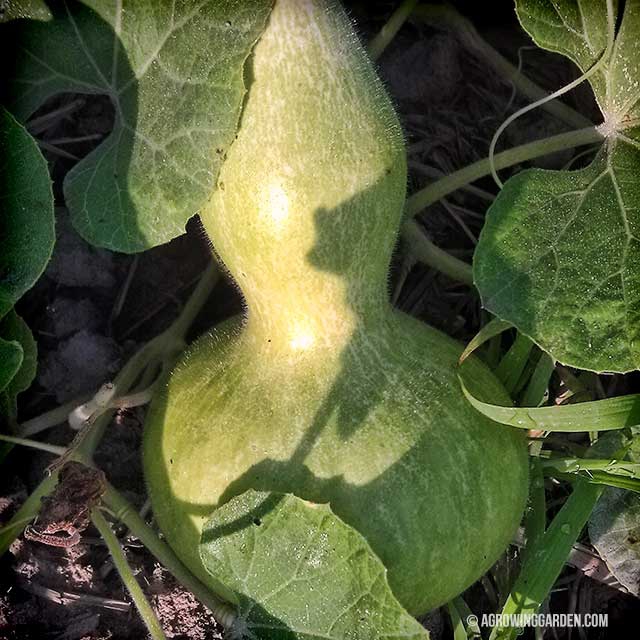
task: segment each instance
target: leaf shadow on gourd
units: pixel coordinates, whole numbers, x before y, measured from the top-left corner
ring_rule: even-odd
[[[316,235],[314,246],[307,255],[307,262],[320,271],[339,275],[345,282],[345,302],[355,321],[351,334],[339,357],[339,367],[330,387],[320,403],[312,420],[287,460],[263,460],[231,483],[220,499],[220,505],[249,489],[287,493],[318,502],[327,502],[326,495],[345,494],[362,489],[351,485],[340,475],[325,479],[317,477],[307,466],[306,461],[326,428],[331,423],[343,441],[347,441],[358,432],[381,401],[384,391],[391,382],[379,360],[378,344],[371,339],[386,323],[385,313],[392,313],[386,298],[386,275],[395,237],[392,232],[384,241],[385,247],[376,247],[374,242],[366,242],[371,233],[367,226],[366,208],[372,206],[375,195],[385,188],[378,183],[331,209],[318,209],[314,216]],[[369,321],[367,314],[373,310],[363,297],[360,265],[366,260],[381,262],[385,269],[378,269],[380,299],[372,300],[373,304],[385,308],[372,313],[375,317]],[[237,522],[238,527],[246,526],[245,518]],[[235,526],[231,523],[225,533],[231,532]],[[211,536],[223,533],[212,529]],[[343,228],[344,224],[350,227],[346,234]],[[250,520],[261,515],[256,512]]]
[[[6,50],[16,52],[5,60],[5,68],[0,86],[0,101],[24,124],[49,98],[66,94],[105,95],[110,99],[115,113],[114,128],[86,155],[78,160],[65,175],[63,187],[65,203],[71,213],[74,226],[91,243],[109,247],[113,234],[115,213],[126,216],[123,245],[142,247],[149,246],[137,218],[139,207],[133,200],[128,181],[138,119],[138,82],[124,45],[110,24],[83,2],[60,2],[45,0],[52,17],[49,21],[16,19],[0,25],[0,35]],[[45,81],[30,82],[29,77],[36,64],[52,73]]]

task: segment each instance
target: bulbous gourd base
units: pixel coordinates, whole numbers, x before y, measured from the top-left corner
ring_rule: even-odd
[[[329,503],[336,514],[363,534],[388,569],[389,584],[402,604],[413,614],[420,614],[451,599],[477,579],[496,561],[514,535],[526,502],[528,475],[526,443],[523,433],[491,422],[476,412],[463,398],[455,372],[461,346],[441,333],[405,315],[390,310],[387,319],[372,326],[356,326],[345,346],[333,356],[307,343],[291,353],[233,320],[200,340],[187,353],[152,406],[145,432],[144,450],[145,468],[155,515],[171,546],[196,575],[218,592],[221,586],[202,568],[197,549],[202,526],[217,506],[250,488],[292,493],[310,501]],[[492,373],[473,357],[465,362],[465,378],[475,395],[491,402],[505,402],[506,394]]]

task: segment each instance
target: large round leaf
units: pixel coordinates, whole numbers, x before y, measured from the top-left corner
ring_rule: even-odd
[[[184,232],[185,223],[210,196],[220,165],[235,134],[245,89],[243,74],[245,62],[265,23],[271,7],[271,0],[220,0],[171,2],[167,0],[87,0],[55,3],[54,18],[46,22],[27,20],[14,21],[4,26],[0,36],[10,41],[16,52],[7,89],[10,107],[24,121],[49,97],[62,91],[109,95],[116,110],[115,126],[108,138],[68,173],[63,190],[75,227],[92,244],[131,253],[161,244]]]
[[[51,255],[55,238],[54,225],[53,197],[47,165],[34,140],[10,113],[0,107],[0,318],[4,316],[21,296],[32,286],[42,273]]]
[[[585,169],[573,172],[528,170],[510,179],[491,207],[474,258],[474,276],[484,306],[500,318],[511,323],[564,364],[595,371],[626,372],[640,367],[640,126],[640,49],[637,45],[640,28],[640,0],[631,0],[627,5],[611,56],[592,79],[592,86],[605,119],[602,132],[606,142],[594,162]],[[567,0],[517,0],[518,15],[535,40],[544,47],[566,54],[585,71],[602,56],[606,48],[607,23],[603,0],[571,2]]]
[[[401,606],[393,595],[387,582],[386,570],[363,537],[332,513],[328,505],[312,504],[292,495],[249,490],[215,511],[203,530],[200,547],[200,556],[206,569],[235,597],[238,606],[236,618],[230,630],[233,638],[306,640],[330,638],[334,640],[379,640],[403,637],[408,640],[428,640],[428,633]]]

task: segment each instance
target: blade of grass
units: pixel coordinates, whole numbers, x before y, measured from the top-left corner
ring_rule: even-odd
[[[91,519],[101,535],[111,555],[114,565],[133,600],[139,613],[153,640],[167,640],[155,613],[148,601],[143,591],[132,572],[120,543],[106,520],[98,508],[92,510]]]
[[[555,362],[548,354],[543,352],[537,363],[526,390],[522,397],[521,405],[525,407],[538,407],[544,402],[551,376],[555,368]]]
[[[462,618],[467,630],[467,638],[474,640],[481,638],[481,634],[477,619],[477,618],[461,596],[458,596],[452,601],[454,604],[458,612]]]
[[[467,357],[486,342],[514,326],[503,320],[496,318],[494,318],[483,326],[470,342],[466,346],[459,359],[459,364],[462,364]]]
[[[522,554],[525,561],[529,554],[531,548],[535,547],[544,534],[546,527],[546,503],[543,470],[540,460],[531,457],[530,488],[530,496],[528,508],[524,520],[524,527],[526,543]]]
[[[533,342],[523,334],[518,332],[514,342],[502,359],[495,372],[496,376],[500,380],[507,391],[512,394],[524,370],[533,347]]]
[[[447,610],[450,617],[451,623],[453,630],[453,640],[468,640],[467,633],[460,614],[453,600],[447,603]]]
[[[598,400],[571,405],[544,407],[508,407],[484,403],[471,395],[464,383],[463,379],[459,376],[463,392],[470,403],[481,413],[499,423],[529,430],[534,429],[555,432],[564,432],[603,431],[619,429],[640,424],[640,394]]]
[[[637,463],[625,460],[581,458],[574,457],[568,458],[566,457],[556,458],[555,457],[540,459],[541,466],[544,471],[551,469],[561,472],[568,473],[576,473],[582,471],[602,471],[609,474],[635,478],[640,478],[640,463]]]
[[[591,484],[579,477],[574,486],[574,490],[553,520],[546,532],[531,545],[516,583],[501,612],[505,618],[512,615],[535,613],[547,596],[565,564],[573,545],[577,540],[604,488]],[[494,627],[489,640],[515,640],[521,631],[515,627]]]
[[[557,478],[572,481],[577,477],[585,480],[591,484],[596,485],[608,486],[627,490],[640,493],[640,479],[636,478],[630,478],[626,477],[599,471],[592,471],[594,472],[576,473],[555,472],[552,475]]]

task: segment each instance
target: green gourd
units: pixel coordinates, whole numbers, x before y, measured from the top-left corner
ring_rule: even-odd
[[[407,177],[402,132],[393,108],[341,7],[321,0],[277,0],[265,31],[247,64],[248,93],[237,136],[222,167],[216,192],[200,216],[216,251],[245,295],[246,314],[219,327],[196,342],[183,357],[152,406],[145,431],[144,462],[154,513],[169,543],[191,570],[216,591],[221,587],[202,567],[197,550],[202,526],[216,507],[250,488],[292,493],[304,499],[330,504],[336,514],[363,534],[387,568],[392,591],[411,614],[420,614],[449,600],[481,576],[505,549],[517,527],[526,502],[528,480],[526,443],[522,433],[487,421],[464,400],[455,369],[461,348],[453,339],[390,307],[386,276],[402,215]],[[499,383],[485,366],[471,357],[465,365],[474,395],[496,402],[509,400]]]

